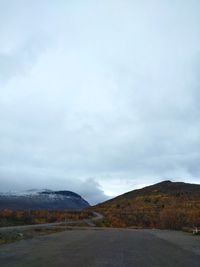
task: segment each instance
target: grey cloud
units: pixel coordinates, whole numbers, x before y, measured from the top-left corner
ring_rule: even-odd
[[[101,202],[102,202],[108,199],[108,195],[107,197],[101,188],[98,182],[91,178],[87,178],[80,186],[79,184],[79,189],[75,188],[75,190],[78,190],[81,194],[85,198],[90,200],[90,204],[95,204]]]
[[[0,77],[1,81],[0,98],[0,159],[1,177],[0,184],[4,189],[21,188],[29,181],[28,187],[46,187],[57,188],[63,184],[84,196],[93,203],[106,199],[106,195],[115,195],[131,189],[167,178],[199,182],[200,173],[198,163],[200,159],[199,150],[200,145],[199,100],[199,52],[200,35],[199,2],[168,1],[164,3],[157,1],[102,1],[97,3],[92,1],[67,3],[62,1],[55,3],[46,1],[15,2],[15,7],[11,11],[7,6],[6,14],[0,18],[7,23],[7,32],[0,30],[0,35],[4,41],[0,46]],[[26,16],[22,10],[26,10]],[[38,21],[36,18],[38,9]]]
[[[80,194],[84,198],[92,205],[103,201],[108,199],[108,196],[106,196],[101,188],[100,184],[92,178],[83,179],[68,177],[63,173],[56,171],[55,173],[52,171],[47,171],[43,169],[39,169],[21,168],[20,170],[13,166],[11,170],[5,167],[1,166],[0,170],[1,182],[0,192],[19,191],[27,190],[32,189],[43,189],[66,190],[70,190]]]
[[[38,39],[42,37],[36,37],[32,39],[27,41],[22,47],[17,48],[17,50],[5,53],[0,53],[0,83],[3,83],[8,81],[13,77],[20,74],[20,75],[25,76],[31,69],[36,62],[39,56],[44,50],[44,41],[42,45],[42,40]]]
[[[0,54],[0,60],[2,68],[1,66],[0,71],[0,77],[1,81],[5,81],[17,73],[22,67],[20,63],[21,63],[18,59],[9,55],[2,54],[1,56]]]

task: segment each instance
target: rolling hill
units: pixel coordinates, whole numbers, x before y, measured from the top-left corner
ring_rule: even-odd
[[[179,182],[163,181],[163,182],[140,189],[129,192],[95,206],[93,209],[103,214],[105,218],[101,224],[106,226],[119,227],[153,228],[168,229],[181,229],[185,227],[195,227],[200,226],[200,185]]]

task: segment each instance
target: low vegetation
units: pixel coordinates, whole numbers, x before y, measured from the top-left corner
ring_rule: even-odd
[[[2,210],[0,210],[0,227],[19,225],[39,224],[57,222],[62,222],[72,220],[79,220],[88,219],[92,217],[93,217],[93,215],[92,211],[87,210],[75,211],[62,211],[56,210],[58,211],[52,210],[33,210],[27,211],[19,210],[17,211],[6,209]]]
[[[169,181],[165,181],[156,185],[133,191],[98,205],[94,209],[104,215],[106,217],[101,222],[97,222],[97,226],[123,227],[146,228],[175,229],[178,230],[185,228],[191,229],[195,227],[200,227],[200,186],[181,183],[173,183]]]

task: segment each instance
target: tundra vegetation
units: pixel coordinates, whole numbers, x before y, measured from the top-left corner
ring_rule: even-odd
[[[57,222],[63,222],[67,220],[79,220],[88,219],[94,216],[92,211],[88,210],[82,210],[80,211],[76,210],[72,211],[68,210],[62,211],[64,210],[28,210],[30,211],[22,210],[17,210],[3,209],[5,210],[0,210],[0,227],[6,226],[19,225],[40,224],[50,223]]]
[[[94,209],[105,216],[103,221],[96,223],[100,226],[123,227],[148,228],[173,229],[176,230],[186,229],[191,229],[195,227],[200,227],[200,186],[196,185],[181,183],[175,183],[168,181],[167,181],[138,190],[132,191],[96,206]]]

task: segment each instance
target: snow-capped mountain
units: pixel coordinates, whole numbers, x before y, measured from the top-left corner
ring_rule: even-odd
[[[41,209],[81,209],[89,206],[89,203],[85,200],[79,195],[73,192],[69,191],[54,191],[46,189],[42,190],[38,190],[32,189],[34,190],[29,190],[22,192],[14,192],[0,193],[0,209],[16,209],[14,210]]]

